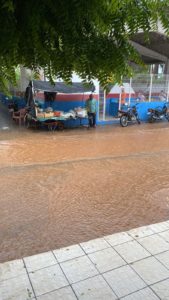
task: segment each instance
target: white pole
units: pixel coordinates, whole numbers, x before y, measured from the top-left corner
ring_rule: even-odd
[[[169,73],[167,76],[168,81],[167,88],[167,98],[166,100],[168,103],[169,99]]]
[[[122,94],[122,86],[120,86],[120,90],[119,101],[119,110],[121,110],[121,106]],[[122,75],[121,77],[121,81],[123,85],[123,79],[122,81],[123,77]]]
[[[106,90],[104,90],[104,96],[103,109],[103,120],[105,120],[105,116],[106,106]]]
[[[98,118],[100,121],[100,85],[98,82]]]
[[[121,93],[122,95],[121,86],[120,88],[119,101],[119,106],[118,108],[120,111],[121,107]]]
[[[130,78],[129,92],[129,99],[128,103],[130,107],[131,97],[131,88],[132,82],[132,78]]]
[[[34,97],[34,89],[33,80],[31,81],[32,83],[32,90],[33,100],[35,100]]]
[[[150,72],[150,83],[149,96],[149,103],[151,100],[152,88],[153,76],[152,71],[152,67],[151,65]]]

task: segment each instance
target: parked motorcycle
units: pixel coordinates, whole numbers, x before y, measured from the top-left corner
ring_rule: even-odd
[[[139,118],[136,106],[132,106],[130,109],[129,107],[127,111],[119,110],[118,113],[119,113],[118,115],[120,118],[120,124],[123,128],[124,127],[128,126],[129,123],[136,123],[136,121],[139,125],[141,123]]]
[[[149,108],[147,113],[148,115],[148,122],[152,123],[156,121],[159,121],[165,118],[166,119],[169,121],[169,114],[168,109],[166,105],[162,106],[164,107],[156,107],[155,109]]]

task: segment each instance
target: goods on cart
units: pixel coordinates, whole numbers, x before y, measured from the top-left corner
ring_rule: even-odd
[[[46,113],[53,112],[53,108],[51,107],[47,107],[45,110]]]
[[[75,119],[76,117],[76,112],[72,110],[68,111],[70,112],[62,112],[61,116],[65,118],[66,119],[72,118]]]
[[[86,118],[87,116],[87,110],[86,109],[81,107],[78,107],[73,110],[76,112],[76,116],[80,118]]]
[[[43,112],[38,112],[37,114],[37,118],[45,118],[45,113]]]
[[[59,94],[64,94],[64,100],[67,94],[69,100],[70,94],[74,95],[75,94],[83,94],[84,99],[84,93],[94,91],[94,86],[92,85],[86,89],[81,83],[72,83],[71,87],[66,85],[62,82],[57,82],[53,85],[46,81],[38,81],[32,80],[34,81],[30,81],[25,94],[26,101],[26,105],[29,109],[25,117],[25,122],[27,127],[34,126],[36,127],[42,125],[48,126],[48,129],[53,130],[56,128],[63,128],[66,121],[70,119],[74,120],[79,119],[81,126],[82,119],[87,117],[87,113],[85,109],[81,107],[76,107],[78,108],[68,111],[59,111],[54,109],[55,105],[60,106],[59,102],[62,101],[64,105],[64,101],[60,100]],[[44,94],[44,100],[43,102],[41,96],[42,91]],[[65,105],[65,109],[67,109],[68,105]],[[41,98],[38,100],[38,95]],[[59,100],[58,103],[54,101]],[[47,109],[43,107],[48,106]],[[36,95],[37,99],[34,98]]]
[[[63,112],[61,111],[54,111],[54,116],[56,117],[60,117]]]
[[[44,115],[44,117],[48,119],[49,118],[55,117],[54,116],[54,112],[45,112]]]

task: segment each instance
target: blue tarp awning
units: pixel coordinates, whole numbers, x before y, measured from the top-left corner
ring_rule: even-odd
[[[72,93],[81,93],[94,92],[95,88],[94,85],[89,84],[87,85],[82,84],[84,83],[76,82],[71,83],[73,84],[68,85],[63,82],[55,82],[53,86],[49,81],[47,81],[33,80],[32,82],[34,90],[37,91],[41,91],[52,92],[69,94]]]

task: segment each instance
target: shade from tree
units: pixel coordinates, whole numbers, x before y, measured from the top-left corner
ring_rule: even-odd
[[[150,30],[156,30],[157,20],[160,20],[163,26],[167,35],[169,32],[169,0],[56,0],[31,0],[27,1],[19,0],[0,0],[0,90],[3,89],[8,81],[15,82],[15,67],[20,64],[37,72],[40,67],[44,69],[46,75],[51,81],[53,77],[63,78],[66,82],[70,82],[73,70],[85,81],[90,81],[94,78],[98,78],[103,86],[113,80],[119,81],[122,75],[131,75],[131,70],[128,61],[133,61],[137,63],[141,63],[141,59],[131,45],[130,40],[134,34],[140,30],[144,31],[145,36],[148,40],[148,34]]]

